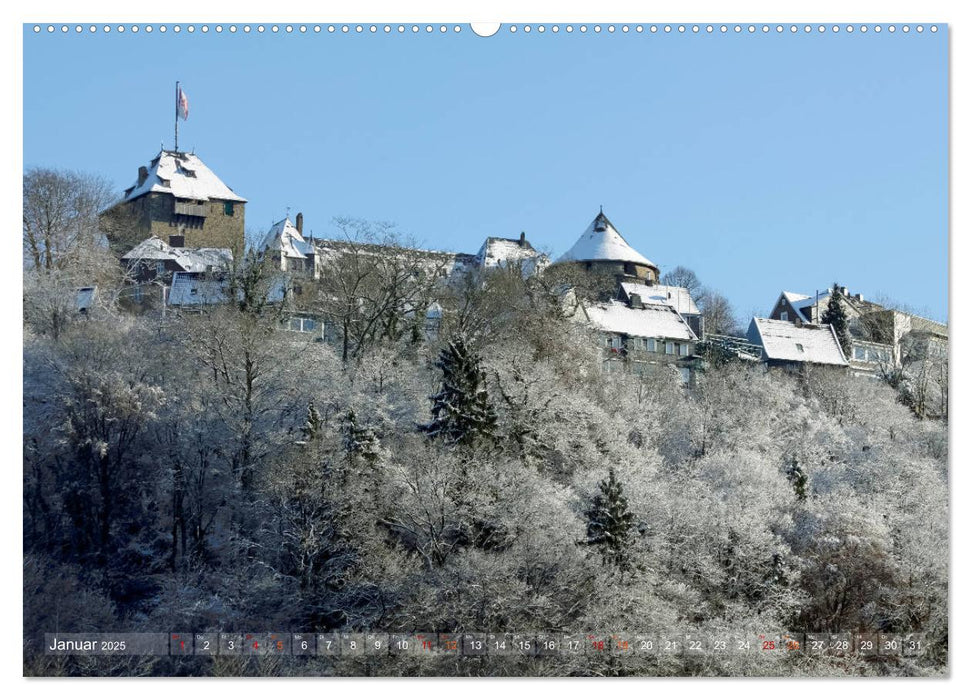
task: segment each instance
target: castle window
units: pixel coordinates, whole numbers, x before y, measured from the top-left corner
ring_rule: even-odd
[[[227,216],[234,216],[234,203],[231,201],[225,201],[224,204],[224,214]]]

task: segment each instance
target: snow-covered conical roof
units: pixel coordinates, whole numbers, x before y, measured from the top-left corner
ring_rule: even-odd
[[[571,248],[555,262],[598,261],[615,261],[635,263],[657,268],[655,264],[632,248],[619,233],[606,216],[601,211]]]

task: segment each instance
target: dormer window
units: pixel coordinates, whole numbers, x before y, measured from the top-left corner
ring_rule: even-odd
[[[780,319],[783,321],[787,321],[789,320],[788,313],[787,311],[782,311],[780,315]]]
[[[804,353],[805,352],[804,347],[801,343],[796,343],[796,348],[800,353]]]

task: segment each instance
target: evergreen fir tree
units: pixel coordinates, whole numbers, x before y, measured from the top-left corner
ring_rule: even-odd
[[[300,430],[304,434],[305,440],[310,441],[319,435],[323,425],[323,420],[319,412],[316,408],[313,400],[311,399],[308,404],[307,415],[305,423]]]
[[[842,296],[841,289],[838,283],[834,283],[832,292],[826,308],[821,317],[821,323],[831,325],[836,336],[846,357],[850,358],[850,341],[847,316],[842,301]]]
[[[786,474],[793,487],[797,500],[801,501],[805,501],[807,497],[807,492],[808,478],[796,459],[794,457],[791,463],[786,470]]]
[[[460,337],[449,342],[441,352],[436,364],[443,374],[440,391],[431,397],[433,421],[420,427],[430,437],[442,439],[446,444],[470,445],[481,439],[494,440],[497,418],[485,387],[485,375],[479,365],[479,359]]]
[[[343,447],[347,456],[352,461],[358,457],[370,464],[374,464],[378,458],[378,440],[372,429],[366,426],[362,427],[358,424],[355,412],[350,408],[343,417],[341,427],[343,442]]]
[[[617,479],[612,467],[607,478],[599,483],[599,493],[595,496],[585,514],[587,519],[587,544],[596,546],[600,551],[604,564],[612,564],[623,570],[628,570],[631,564],[629,551],[633,541],[633,530],[635,526],[635,516],[629,509],[627,499],[623,492],[623,486]]]

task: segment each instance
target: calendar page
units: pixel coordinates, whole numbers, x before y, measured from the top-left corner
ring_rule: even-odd
[[[266,21],[134,21],[25,19],[23,26],[23,131],[22,356],[23,676],[415,677],[942,677],[949,669],[949,24],[917,8],[893,21],[774,21],[727,9],[700,21],[651,20],[644,9],[579,21],[446,21],[390,14],[385,21],[289,20],[265,6]]]

